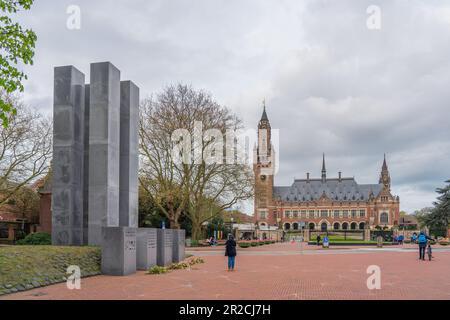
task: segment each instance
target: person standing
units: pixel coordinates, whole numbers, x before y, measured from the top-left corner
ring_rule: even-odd
[[[317,246],[320,246],[321,238],[321,237],[319,234],[317,237]]]
[[[427,246],[428,240],[433,240],[433,239],[429,237],[422,231],[421,231],[419,235],[417,240],[419,245],[419,260],[421,260],[425,261],[425,253]]]
[[[228,237],[226,244],[225,256],[229,257],[228,258],[228,271],[234,271],[235,267],[235,260],[237,255],[236,244],[237,246],[236,242],[231,234],[229,234]]]

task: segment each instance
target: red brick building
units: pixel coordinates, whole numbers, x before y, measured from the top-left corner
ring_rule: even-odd
[[[359,184],[354,178],[343,177],[341,173],[335,178],[329,178],[326,168],[325,154],[323,158],[321,178],[312,178],[308,172],[305,179],[296,179],[291,186],[274,186],[275,153],[271,138],[271,126],[265,108],[258,126],[258,144],[254,151],[255,196],[254,205],[254,220],[260,227],[277,226],[286,230],[352,230],[373,229],[378,226],[390,228],[399,224],[400,218],[399,214],[400,198],[391,194],[391,180],[385,156],[382,167],[379,182],[375,184]]]

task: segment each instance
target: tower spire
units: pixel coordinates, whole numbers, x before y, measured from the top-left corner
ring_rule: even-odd
[[[382,168],[381,172],[380,179],[379,183],[384,185],[385,188],[389,190],[390,190],[391,186],[391,180],[389,171],[386,158],[386,154],[385,154]]]
[[[325,182],[327,178],[326,164],[325,157],[325,152],[323,155],[322,173],[322,182]]]
[[[266,110],[266,101],[264,98],[263,103],[263,112],[262,116],[261,121],[269,121]]]
[[[382,171],[388,171],[388,168],[386,158],[386,154],[384,154],[384,160],[382,168]]]

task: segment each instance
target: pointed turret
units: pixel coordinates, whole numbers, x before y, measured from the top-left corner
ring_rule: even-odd
[[[261,119],[261,121],[269,121],[266,110],[266,104],[264,99],[263,104],[263,113]]]
[[[384,160],[380,177],[379,183],[384,185],[384,187],[388,190],[390,190],[391,184],[391,180],[389,171],[386,158],[386,153],[384,156]]]
[[[325,152],[323,155],[322,173],[322,182],[325,183],[327,178],[326,164],[325,159]]]

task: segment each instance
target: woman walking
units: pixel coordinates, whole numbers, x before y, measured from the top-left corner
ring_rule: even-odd
[[[229,234],[228,237],[226,244],[225,256],[229,257],[228,258],[228,271],[234,271],[235,265],[235,259],[237,254],[236,249],[236,242],[231,234]]]

